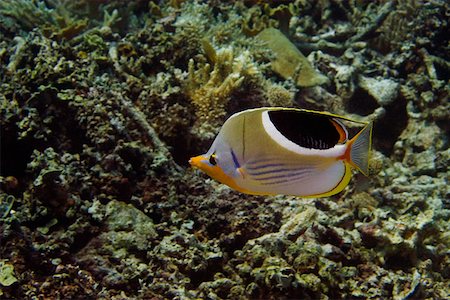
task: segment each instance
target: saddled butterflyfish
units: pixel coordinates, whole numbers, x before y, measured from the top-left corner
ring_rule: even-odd
[[[371,146],[372,124],[353,120],[345,117],[325,112],[287,108],[257,108],[243,111],[232,115],[223,125],[208,152],[190,159],[189,163],[218,181],[240,192],[258,195],[273,195],[278,194],[308,197],[324,197],[333,195],[343,190],[349,183],[353,167],[368,175],[369,154]],[[343,122],[363,123],[362,128],[353,138],[349,139],[347,129]]]

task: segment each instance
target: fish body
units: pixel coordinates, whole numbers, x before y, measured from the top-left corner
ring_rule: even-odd
[[[249,194],[262,195],[273,195],[278,194],[308,197],[327,197],[342,191],[350,182],[352,166],[367,175],[369,156],[371,145],[372,123],[363,123],[330,113],[288,108],[268,108],[264,107],[242,111],[231,116],[224,124],[207,153],[191,158],[189,163],[218,181],[225,184],[238,191]],[[364,128],[349,141],[347,130],[342,120],[365,124]]]

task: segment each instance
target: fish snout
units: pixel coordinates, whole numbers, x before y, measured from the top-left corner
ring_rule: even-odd
[[[200,168],[201,163],[202,165],[202,160],[206,159],[205,158],[203,155],[199,155],[201,156],[191,157],[189,160],[189,164],[193,167]]]

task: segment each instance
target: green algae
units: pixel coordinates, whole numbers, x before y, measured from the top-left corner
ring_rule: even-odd
[[[2,260],[1,262],[0,260],[0,284],[5,287],[6,286],[10,286],[17,282],[18,281],[14,274],[14,267],[12,264],[5,262],[7,261]]]
[[[269,48],[273,52],[274,58],[271,62],[272,69],[286,79],[290,78],[299,86],[304,87],[308,87],[323,84],[327,82],[327,78],[315,71],[307,59],[280,31],[274,28],[269,28],[260,32],[257,36],[258,39],[265,42],[265,46]]]

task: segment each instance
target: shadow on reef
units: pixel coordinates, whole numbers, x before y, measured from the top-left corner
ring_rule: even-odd
[[[0,176],[13,176],[21,179],[25,174],[27,163],[29,160],[33,151],[36,147],[36,143],[31,140],[17,140],[18,129],[13,125],[9,126],[4,124],[0,129],[1,140],[0,147],[0,157],[1,161],[0,172]]]
[[[27,165],[34,150],[41,151],[48,147],[52,147],[70,153],[79,153],[84,145],[90,144],[85,132],[73,117],[75,112],[68,105],[68,104],[57,99],[56,94],[44,92],[35,95],[26,101],[29,108],[21,111],[21,115],[2,121],[1,132],[0,154],[2,163],[0,167],[0,176],[14,176],[21,182],[25,181],[26,175]],[[29,129],[25,132],[18,126],[23,126],[29,122]],[[22,102],[26,100],[18,100],[18,102]]]
[[[405,98],[401,96],[385,107],[386,112],[380,119],[375,122],[373,133],[373,146],[387,156],[390,156],[392,153],[394,145],[401,133],[403,132],[407,125],[408,117],[406,108],[407,102]]]
[[[377,101],[366,91],[360,87],[354,91],[354,93],[351,98],[347,101],[346,105],[346,109],[349,113],[353,113],[364,116],[368,116],[374,112],[376,108],[380,107]]]

